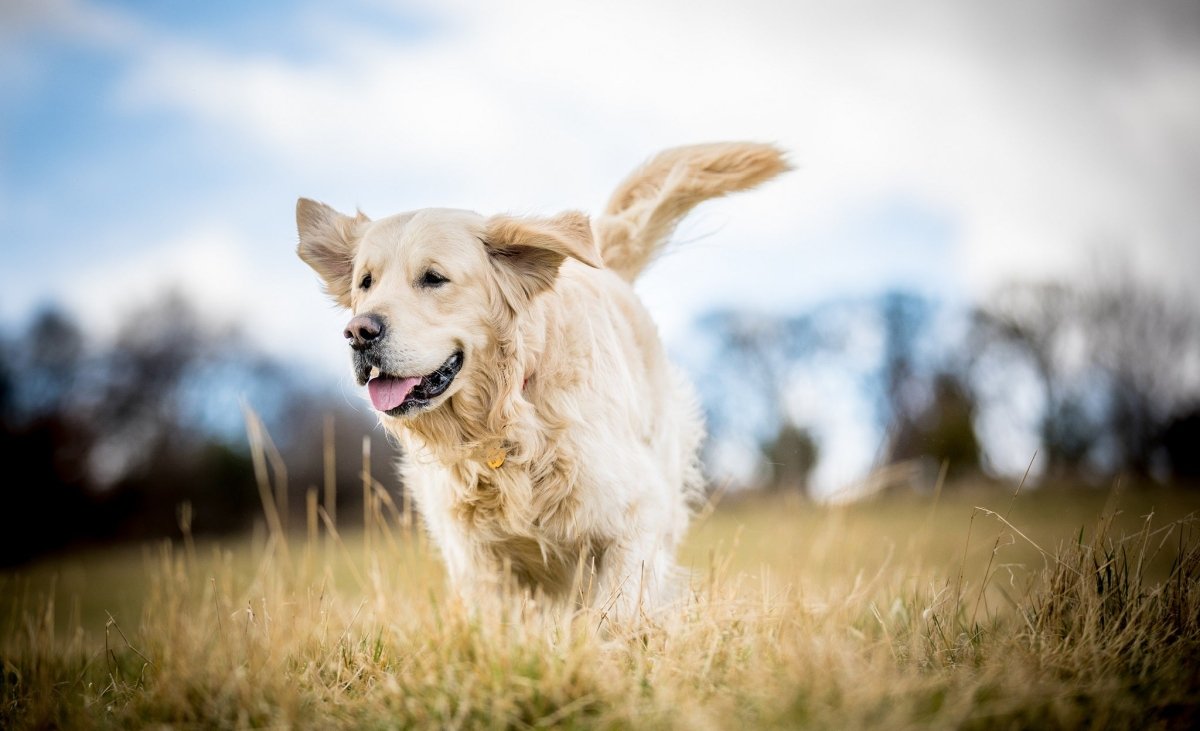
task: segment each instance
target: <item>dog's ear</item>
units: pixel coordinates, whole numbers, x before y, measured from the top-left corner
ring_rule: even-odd
[[[354,217],[343,215],[327,205],[301,197],[297,202],[296,217],[299,239],[297,255],[323,279],[326,293],[340,305],[349,308],[353,259],[361,233],[362,226],[370,221],[361,211]]]
[[[499,214],[487,220],[483,240],[492,259],[498,268],[511,274],[526,296],[531,296],[552,286],[560,267],[568,256],[595,268],[603,268],[603,263],[594,241],[588,216],[580,212],[569,211],[550,218],[518,217]]]

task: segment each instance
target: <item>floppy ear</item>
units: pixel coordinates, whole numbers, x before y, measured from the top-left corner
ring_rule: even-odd
[[[353,259],[360,235],[361,227],[370,221],[361,211],[354,217],[345,216],[327,205],[305,198],[299,198],[296,208],[296,218],[299,235],[298,256],[316,272],[324,282],[326,293],[342,306],[349,308]]]
[[[487,220],[483,241],[497,268],[510,273],[527,297],[551,287],[563,262],[568,256],[595,268],[603,268],[603,263],[592,236],[590,221],[584,213],[569,211],[550,218],[516,217],[499,214]]]

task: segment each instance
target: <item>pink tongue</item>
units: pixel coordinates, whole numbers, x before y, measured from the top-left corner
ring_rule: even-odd
[[[382,376],[369,380],[368,389],[373,405],[377,410],[386,412],[399,406],[411,391],[420,381],[419,377],[398,378]]]

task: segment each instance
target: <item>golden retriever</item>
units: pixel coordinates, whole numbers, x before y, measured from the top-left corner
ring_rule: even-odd
[[[402,444],[402,479],[446,563],[452,584],[468,598],[499,589],[510,576],[535,593],[606,607],[611,616],[632,618],[639,608],[658,606],[671,595],[677,572],[674,555],[703,486],[697,454],[703,437],[703,422],[691,385],[668,361],[652,321],[634,293],[632,282],[654,258],[684,215],[703,200],[756,186],[789,168],[778,148],[760,143],[721,143],[668,149],[643,165],[617,187],[604,213],[592,219],[575,210],[551,217],[484,216],[465,210],[425,209],[371,221],[361,213],[350,217],[308,198],[297,201],[298,256],[319,274],[329,295],[353,314],[346,328],[356,380],[365,387],[386,431]]]

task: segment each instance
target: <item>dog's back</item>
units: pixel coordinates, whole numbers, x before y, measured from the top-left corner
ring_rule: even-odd
[[[558,450],[575,456],[568,471],[574,478],[560,487],[571,492],[569,515],[556,516],[600,539],[603,549],[597,599],[621,616],[631,616],[636,605],[655,606],[671,595],[676,582],[675,553],[689,520],[689,505],[702,496],[703,481],[698,457],[705,430],[699,404],[688,378],[669,361],[652,320],[630,285],[665,245],[676,225],[701,201],[749,188],[789,169],[779,150],[768,145],[749,143],[720,143],[665,150],[636,170],[614,191],[604,214],[593,220],[593,231],[607,272],[567,261],[554,291],[542,300],[548,330],[562,338],[544,351],[542,365],[560,364],[565,379],[578,385],[547,389],[541,413],[578,413],[585,422],[560,431]]]

